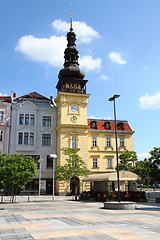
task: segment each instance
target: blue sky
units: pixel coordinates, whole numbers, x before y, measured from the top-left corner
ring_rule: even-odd
[[[77,35],[77,48],[79,51],[80,61],[80,67],[86,74],[85,79],[88,79],[87,89],[87,93],[91,94],[88,107],[88,117],[105,118],[113,118],[113,104],[107,100],[114,94],[120,94],[120,98],[116,100],[117,115],[117,119],[124,120],[128,120],[131,127],[135,132],[134,137],[134,148],[140,158],[144,158],[153,147],[159,147],[160,126],[159,122],[160,114],[160,16],[160,0],[103,0],[99,1],[87,0],[60,0],[56,1],[50,0],[0,0],[0,73],[0,95],[10,95],[10,91],[16,92],[17,97],[33,91],[35,91],[47,97],[53,96],[55,99],[57,92],[55,87],[58,80],[58,75],[59,71],[63,66],[63,55],[66,45],[66,35],[69,28],[70,15],[71,11],[73,15],[73,26],[74,30]]]

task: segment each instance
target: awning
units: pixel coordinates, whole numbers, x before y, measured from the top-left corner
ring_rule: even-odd
[[[83,178],[82,181],[104,181],[102,182],[107,181],[117,181],[117,172],[109,172],[111,173],[95,174],[89,175]],[[122,181],[136,181],[140,179],[138,175],[132,172],[126,171],[119,171],[119,180]]]

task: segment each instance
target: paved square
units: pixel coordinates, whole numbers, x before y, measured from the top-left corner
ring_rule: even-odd
[[[17,203],[11,204],[8,198],[4,198],[4,203],[0,204],[0,240],[29,240],[33,239],[37,240],[41,239],[42,240],[65,240],[69,239],[76,240],[81,240],[85,239],[90,240],[95,240],[99,239],[108,240],[113,240],[117,239],[122,240],[143,240],[147,239],[156,240],[160,239],[160,203],[137,203],[137,210],[111,210],[103,209],[103,203],[99,202],[93,202],[73,201],[73,197],[62,197],[56,196],[54,203],[51,196],[30,196],[30,203],[27,196],[17,196]]]

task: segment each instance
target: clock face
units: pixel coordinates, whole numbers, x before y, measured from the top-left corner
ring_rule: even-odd
[[[78,107],[76,105],[72,105],[71,108],[72,113],[73,112],[77,112],[78,111]]]

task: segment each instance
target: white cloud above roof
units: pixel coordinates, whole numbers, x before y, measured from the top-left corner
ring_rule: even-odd
[[[90,70],[94,71],[98,71],[100,70],[102,61],[101,58],[96,58],[95,60],[92,56],[88,55],[86,56],[85,56],[81,58],[79,58],[80,67],[86,70],[87,71],[92,71]]]
[[[85,22],[73,21],[73,27],[74,31],[76,34],[78,41],[85,42],[91,42],[93,38],[98,38],[100,37],[99,33],[92,28],[93,27],[88,26]],[[52,26],[59,32],[64,33],[68,32],[70,28],[70,23],[69,23],[65,21],[61,21],[63,20],[59,19],[52,22]]]
[[[0,93],[0,96],[9,96],[9,95],[5,93],[5,94]]]
[[[32,35],[27,35],[29,36],[24,36],[20,38],[17,45],[15,49],[16,51],[20,51],[22,53],[30,59],[37,62],[46,63],[57,67],[62,66],[63,62],[64,50],[66,46],[67,42],[65,36],[55,37],[57,36],[52,36],[49,38],[36,38]]]
[[[121,53],[117,52],[110,52],[108,55],[111,61],[119,64],[122,65],[127,63],[123,58],[122,60]]]
[[[100,78],[105,81],[108,81],[109,79],[107,75],[103,74],[101,74]]]
[[[147,158],[151,157],[150,153],[139,153],[138,155],[137,153],[138,160],[144,160],[145,158],[149,159]]]
[[[156,93],[155,95],[151,96],[150,97],[147,93],[146,95],[139,98],[139,104],[142,109],[160,109],[160,93]]]

